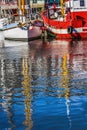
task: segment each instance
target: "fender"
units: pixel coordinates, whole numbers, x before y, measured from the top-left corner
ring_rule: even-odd
[[[69,34],[72,34],[73,30],[73,27],[72,26],[68,26],[67,31]]]

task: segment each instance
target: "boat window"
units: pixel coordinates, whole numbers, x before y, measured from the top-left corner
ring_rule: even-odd
[[[33,0],[33,3],[37,3],[37,0]]]
[[[80,6],[84,6],[85,5],[84,0],[80,0]]]

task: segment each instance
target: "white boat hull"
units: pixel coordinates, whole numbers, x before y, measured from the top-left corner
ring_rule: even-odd
[[[24,41],[33,40],[41,36],[42,30],[41,31],[40,27],[33,27],[30,29],[26,29],[18,27],[12,29],[6,30],[3,32],[4,34],[5,39],[19,41]]]

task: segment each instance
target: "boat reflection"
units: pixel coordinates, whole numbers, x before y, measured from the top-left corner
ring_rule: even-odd
[[[27,57],[25,58],[29,57],[28,53],[29,55],[29,48],[28,44],[26,44],[16,43],[17,44],[21,44],[19,46],[17,45],[16,47],[15,43],[16,42],[11,42],[7,43],[10,44],[10,43],[15,45],[13,46],[12,44],[10,47],[10,45],[6,47],[2,48],[0,48],[0,59],[4,59],[8,60],[6,59],[10,60],[14,61],[13,60],[22,58]]]
[[[69,129],[71,129],[72,125],[72,121],[70,112],[71,96],[75,95],[78,96],[82,95],[83,93],[77,91],[77,92],[72,91],[72,87],[73,89],[76,87],[77,87],[77,89],[86,87],[83,85],[84,83],[83,81],[79,82],[76,80],[87,77],[86,63],[84,60],[87,60],[87,48],[86,46],[87,42],[85,41],[64,41],[54,40],[52,41],[47,41],[47,42],[43,44],[42,41],[38,41],[38,43],[34,41],[35,42],[30,43],[30,52],[32,65],[31,69],[32,73],[32,80],[34,81],[33,86],[34,92],[33,94],[38,96],[41,91],[44,95],[50,96],[57,97],[61,100],[63,98],[65,98],[64,102],[62,103],[66,104],[66,112],[69,125]],[[38,87],[40,82],[40,88],[37,87],[37,85]],[[78,85],[76,86],[74,85]],[[85,92],[84,94],[86,94]]]
[[[41,40],[37,40],[39,41],[35,41],[29,42],[32,59],[33,57],[34,56],[40,56],[38,57],[42,56],[44,57],[48,56],[46,57],[50,56],[53,57],[51,56],[56,56],[60,57],[64,55],[64,53],[68,55],[69,53],[70,46],[70,42],[68,41],[61,40],[63,41],[59,40],[47,41],[43,43],[43,41]]]
[[[69,74],[69,73],[67,61],[67,57],[65,54],[62,59],[61,67],[62,69],[61,73],[62,71],[60,80],[61,84],[60,82],[61,86],[61,88],[64,88],[64,95],[63,96],[65,97],[66,101],[65,102],[66,106],[66,110],[67,118],[69,122],[69,129],[67,130],[70,130],[72,126],[72,122],[70,114],[70,90],[69,86],[70,82],[69,79],[70,81]],[[62,95],[63,94],[60,94],[60,98]]]
[[[4,46],[2,47],[19,47],[23,45],[27,46],[28,44],[28,42],[17,41],[5,40],[4,41]]]
[[[19,47],[23,45],[25,46],[29,45],[28,44],[27,40],[26,42],[24,41],[18,41],[12,40],[14,41],[10,40],[6,40],[5,41],[3,32],[0,32],[0,48],[14,47]]]
[[[9,60],[1,59],[0,62],[0,88],[1,92],[0,94],[1,100],[0,107],[3,112],[5,116],[5,119],[1,121],[1,125],[2,124],[0,128],[10,129],[11,128],[13,130],[15,128],[19,128],[19,124],[21,124],[20,128],[22,128],[24,124],[26,126],[26,130],[30,130],[32,126],[31,113],[32,115],[31,106],[31,96],[30,79],[30,74],[29,70],[30,65],[29,65],[30,63],[28,58],[23,58],[21,59]],[[25,107],[25,114],[23,112],[24,105]],[[19,121],[20,115],[21,117],[20,121],[17,122],[18,119]],[[25,115],[25,120],[24,121],[24,117]],[[5,121],[8,120],[8,123]],[[21,112],[20,110],[21,108]]]
[[[46,124],[47,123],[51,126],[51,125],[56,126],[61,129],[62,128],[64,129],[63,125],[58,125],[63,121],[68,120],[68,128],[66,129],[73,129],[72,126],[73,123],[72,122],[73,119],[79,120],[75,115],[74,117],[75,113],[77,115],[74,110],[80,110],[79,107],[82,107],[83,111],[85,106],[81,104],[81,103],[72,105],[75,99],[75,96],[78,96],[80,100],[80,96],[87,96],[87,93],[85,91],[87,88],[86,86],[87,82],[87,41],[60,41],[58,40],[48,41],[44,43],[40,40],[36,40],[36,41],[29,42],[29,45],[25,46],[15,47],[9,48],[9,47],[1,49],[0,54],[1,52],[0,59],[0,111],[1,109],[0,114],[2,116],[0,124],[0,129],[6,129],[4,128],[11,129],[21,129],[23,128],[27,130],[40,129],[38,123],[43,129],[47,129]],[[59,120],[58,120],[52,124],[54,118],[55,118],[55,114],[57,119],[60,117],[60,123]],[[49,114],[47,116],[50,117],[49,123],[48,122],[48,120],[43,120],[46,119],[46,115],[47,114]],[[82,112],[81,118],[83,121],[83,114]],[[71,108],[75,106],[78,109],[72,108],[74,109]],[[45,119],[41,117],[45,115]],[[46,111],[50,113],[48,113],[45,113]],[[73,117],[72,119],[72,115],[73,113]],[[74,96],[74,98],[71,97]]]
[[[40,40],[36,41],[34,41],[29,43],[30,51],[29,50],[31,57],[31,59],[36,62],[38,62],[38,60],[42,60],[42,64],[43,62],[47,62],[47,64],[49,59],[50,61],[49,65],[52,66],[52,59],[53,59],[55,66],[60,66],[59,63],[60,65],[60,60],[62,60],[62,58],[65,54],[67,57],[67,61],[71,70],[76,71],[74,70],[78,71],[83,69],[85,72],[87,69],[87,68],[84,63],[87,57],[87,48],[86,46],[87,42],[86,40],[82,41],[67,41],[61,40],[63,41],[59,40],[47,41],[48,42],[44,43]],[[38,67],[41,64],[36,63]]]
[[[0,98],[1,96],[0,108],[2,113],[0,113],[2,116],[3,117],[3,113],[4,114],[4,118],[3,119],[2,117],[1,124],[2,124],[0,128],[3,129],[10,129],[8,128],[14,129],[16,126],[14,118],[16,114],[15,107],[15,106],[17,102],[16,100],[15,105],[13,103],[17,97],[17,95],[15,93],[15,83],[18,83],[19,86],[21,81],[18,82],[18,80],[16,76],[17,76],[17,69],[19,69],[19,68],[16,63],[15,61],[6,60],[2,59],[0,59],[0,71],[1,69],[0,74]],[[8,120],[8,122],[5,121]],[[20,73],[19,74],[20,76]]]
[[[21,129],[23,126],[23,124],[22,123],[24,122],[24,126],[25,125],[27,126],[26,130],[30,130],[32,126],[31,115],[31,97],[30,93],[31,93],[30,87],[29,64],[28,60],[29,61],[27,57],[25,58],[26,55],[22,52],[21,54],[22,58],[20,57],[14,58],[16,57],[10,58],[10,54],[9,56],[7,52],[7,59],[0,59],[0,94],[1,100],[0,107],[3,112],[5,115],[5,119],[2,120],[1,123],[2,124],[0,128],[1,129],[13,129],[21,124]],[[24,118],[22,115],[24,115],[23,110],[23,106],[25,103],[25,113],[26,119],[25,121],[22,122],[23,118]],[[18,115],[20,118],[20,114],[21,116],[21,117],[20,121],[16,122],[18,119],[17,120]],[[5,121],[8,120],[8,123]],[[24,102],[23,104],[23,100],[24,98]],[[20,110],[21,107],[21,112]],[[23,83],[23,87],[22,85]],[[22,92],[23,90],[23,94]],[[27,54],[27,51],[26,52]],[[10,53],[11,55],[11,52]]]

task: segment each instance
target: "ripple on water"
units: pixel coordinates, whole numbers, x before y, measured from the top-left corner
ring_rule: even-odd
[[[87,130],[87,77],[87,71],[86,67],[87,63],[86,64],[87,58],[87,50],[86,41],[75,42],[64,44],[64,40],[62,44],[60,44],[60,41],[53,41],[42,44],[42,41],[39,40],[29,44],[29,46],[25,45],[20,45],[18,48],[17,46],[13,47],[0,48],[0,129],[4,130],[5,129],[20,129],[27,130],[25,129],[34,130],[54,130],[52,129],[59,130]]]

